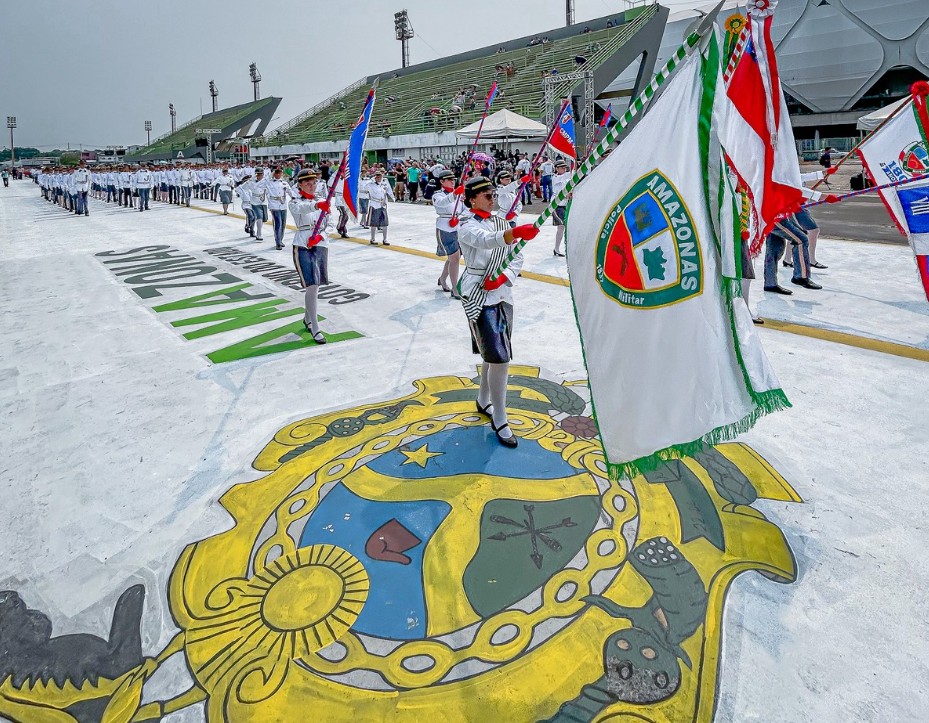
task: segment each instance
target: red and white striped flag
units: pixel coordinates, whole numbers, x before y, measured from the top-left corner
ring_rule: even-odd
[[[720,102],[729,104],[727,111],[717,115],[721,120],[719,131],[720,140],[730,165],[749,194],[757,223],[751,249],[757,252],[763,238],[778,218],[796,210],[803,201],[802,182],[792,130],[780,81],[770,32],[776,0],[751,0],[748,4],[749,30],[747,37],[741,37],[724,75],[726,94],[716,94]]]

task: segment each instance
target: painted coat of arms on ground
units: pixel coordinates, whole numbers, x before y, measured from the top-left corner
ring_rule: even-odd
[[[235,522],[230,530],[185,548],[170,577],[168,599],[179,633],[157,657],[144,659],[130,613],[131,652],[122,665],[87,675],[39,676],[24,659],[0,660],[0,712],[18,721],[145,721],[205,700],[207,721],[260,722],[312,718],[329,721],[675,721],[713,720],[722,612],[727,588],[737,574],[753,569],[780,583],[795,579],[795,562],[782,532],[751,505],[758,499],[800,501],[787,482],[746,444],[724,444],[628,481],[609,480],[592,418],[586,382],[554,382],[532,367],[513,367],[507,404],[520,445],[515,451],[501,447],[474,406],[477,378],[450,376],[417,380],[410,396],[301,420],[280,430],[254,461],[265,477],[231,488],[220,500]],[[196,685],[172,700],[141,704],[144,683],[167,657],[182,653]],[[129,604],[140,608],[144,591],[137,590]]]

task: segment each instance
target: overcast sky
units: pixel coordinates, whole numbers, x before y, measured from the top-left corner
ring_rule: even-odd
[[[153,138],[169,130],[168,103],[175,103],[178,125],[211,110],[208,84],[211,79],[218,85],[220,108],[252,100],[248,66],[255,60],[262,75],[261,94],[284,97],[271,130],[359,78],[400,66],[400,43],[394,39],[393,12],[407,8],[416,36],[411,42],[412,64],[562,26],[565,6],[563,0],[393,0],[311,0],[283,2],[267,0],[1,0],[2,32],[0,39],[0,117],[16,115],[18,125],[14,139],[17,146],[89,148],[145,143],[144,120],[153,121]],[[580,22],[626,9],[625,0],[576,0],[576,20]],[[675,10],[702,4],[693,0],[666,0],[661,3]]]

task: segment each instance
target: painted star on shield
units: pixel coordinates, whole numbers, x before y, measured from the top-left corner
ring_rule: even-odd
[[[427,444],[423,444],[420,448],[413,450],[400,449],[399,451],[407,458],[401,465],[405,465],[413,463],[418,464],[421,468],[425,468],[428,462],[431,458],[440,456],[444,453],[440,453],[429,452]]]

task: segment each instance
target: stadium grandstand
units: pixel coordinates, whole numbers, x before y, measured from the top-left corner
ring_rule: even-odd
[[[185,159],[205,162],[213,149],[207,149],[211,141],[216,151],[216,157],[227,157],[240,142],[264,131],[273,117],[282,100],[278,97],[270,96],[224,109],[197,117],[171,132],[156,139],[149,145],[126,158],[132,162]],[[218,129],[220,133],[212,134],[212,138],[203,133],[197,133],[198,129]]]
[[[504,108],[544,123],[563,97],[571,96],[579,123],[578,142],[583,145],[596,120],[595,100],[626,68],[635,67],[637,80],[626,93],[637,93],[651,78],[668,12],[663,6],[652,4],[480,49],[363,78],[276,129],[272,134],[252,140],[251,156],[275,159],[305,153],[310,159],[337,158],[362,107],[368,89],[377,82],[377,98],[366,147],[380,160],[400,156],[425,157],[433,154],[447,157],[468,144],[454,132],[480,118],[485,93],[494,80],[499,84],[493,110]]]

